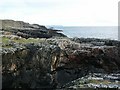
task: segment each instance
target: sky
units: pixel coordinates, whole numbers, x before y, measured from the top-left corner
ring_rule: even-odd
[[[22,21],[28,22],[32,24],[35,23],[42,25],[54,25],[73,26],[117,26],[118,24],[118,1],[120,0],[0,0],[0,19],[10,19]]]

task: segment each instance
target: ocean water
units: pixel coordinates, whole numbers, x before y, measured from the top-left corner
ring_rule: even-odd
[[[72,27],[68,26],[70,27],[55,27],[53,28],[63,30],[63,33],[69,37],[77,37],[82,38],[80,37],[85,38],[96,38],[105,39],[118,40],[118,27],[116,26],[91,26],[87,27],[89,26],[83,27],[77,27],[79,26],[75,27],[71,26]]]

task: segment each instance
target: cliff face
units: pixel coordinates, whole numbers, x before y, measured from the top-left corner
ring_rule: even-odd
[[[1,20],[2,24],[1,28],[2,36],[1,34],[2,40],[2,49],[0,49],[2,54],[2,82],[3,88],[56,88],[60,88],[72,81],[75,80],[77,81],[78,78],[82,78],[83,76],[87,76],[88,78],[93,77],[91,76],[89,77],[89,74],[100,73],[103,78],[102,74],[116,73],[120,73],[120,41],[108,40],[96,39],[72,38],[68,38],[64,35],[62,33],[58,33],[57,30],[54,30],[48,29],[44,26],[43,26],[36,24],[31,24],[20,21],[6,20]],[[114,77],[114,81],[119,83],[120,83],[120,78],[118,77]],[[81,81],[85,81],[85,86],[88,81],[81,79],[79,79],[81,83]],[[65,87],[70,87],[69,85]],[[98,75],[94,76],[97,77]]]
[[[119,52],[120,48],[119,46],[112,45],[107,45],[96,41],[96,43],[99,43],[99,45],[93,45],[92,42],[86,43],[83,42],[81,43],[76,42],[76,40],[64,39],[48,39],[44,42],[43,42],[36,44],[31,44],[12,46],[15,47],[10,49],[8,48],[3,48],[2,53],[3,60],[2,61],[3,88],[51,88],[55,88],[55,86],[62,86],[71,81],[81,77],[89,74],[90,73],[111,73],[116,72],[120,70],[120,56]],[[114,43],[118,43],[120,46],[120,42],[112,42]]]
[[[2,27],[0,28],[4,29],[15,28],[24,28],[30,26],[30,24],[28,23],[22,22],[24,21],[20,21],[8,20],[0,20],[2,23]]]
[[[59,47],[54,46],[50,45],[44,45],[40,44],[42,45],[27,45],[27,46],[23,48],[24,47],[19,47],[15,50],[16,49],[5,50],[4,48],[2,56],[3,60],[2,64],[3,68],[2,70],[3,74],[3,88],[22,88],[39,88],[46,87],[51,88],[52,83],[51,70],[52,60],[56,60],[56,56],[58,58],[59,53],[60,51]]]
[[[11,32],[12,34],[20,36],[24,38],[48,38],[56,36],[62,37],[66,37],[64,34],[56,32],[55,30],[47,29],[45,26],[36,24],[31,24],[21,21],[7,20],[0,20],[1,24],[0,29],[4,31]],[[53,32],[48,32],[51,31]]]

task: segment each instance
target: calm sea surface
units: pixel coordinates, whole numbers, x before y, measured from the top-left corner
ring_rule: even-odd
[[[107,39],[118,40],[118,27],[116,26],[103,26],[105,27],[101,26],[97,26],[99,27],[95,26],[95,27],[91,26],[89,27],[54,27],[54,28],[63,30],[63,33],[69,37],[77,37],[81,38],[79,37],[88,38],[94,38]]]

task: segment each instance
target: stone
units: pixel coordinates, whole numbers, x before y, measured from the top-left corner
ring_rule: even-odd
[[[6,32],[3,32],[9,34],[14,34],[20,36],[24,38],[49,38],[57,36],[58,37],[67,37],[67,36],[61,33],[58,33],[56,29],[56,31],[51,29],[47,29],[45,26],[36,24],[31,24],[21,21],[7,20],[0,20],[1,23],[2,21],[2,27],[1,26],[0,28],[3,28],[1,29]],[[48,32],[51,31],[51,33]]]
[[[86,88],[90,87],[94,88],[98,87],[116,87],[118,86],[108,84],[107,86],[103,84],[89,84],[88,81],[91,77],[93,81],[94,80],[100,80],[109,79],[113,80],[114,83],[116,79],[119,83],[119,74],[118,77],[115,73],[119,73],[120,71],[120,43],[119,41],[111,40],[100,39],[90,38],[71,38],[65,37],[65,35],[55,32],[57,31],[52,31],[43,26],[36,24],[31,24],[20,21],[6,20],[5,19],[3,30],[7,30],[8,30],[6,33],[6,31],[2,34],[8,33],[7,34],[2,36],[9,38],[9,42],[7,46],[4,42],[2,49],[1,48],[2,60],[2,80],[3,88],[55,88],[59,88],[64,87],[67,83],[68,87],[69,87],[77,88],[81,86]],[[25,41],[26,39],[25,38],[36,38],[36,40],[39,40],[39,38],[42,38],[40,42],[33,43],[28,43],[22,44],[14,42],[14,40],[18,40],[23,37]],[[104,73],[109,74],[111,75],[105,77]],[[115,75],[110,74],[114,72]],[[79,83],[83,84],[79,86]],[[7,28],[5,27],[8,26]],[[99,75],[97,74],[100,73]],[[71,82],[70,86],[69,85]]]

